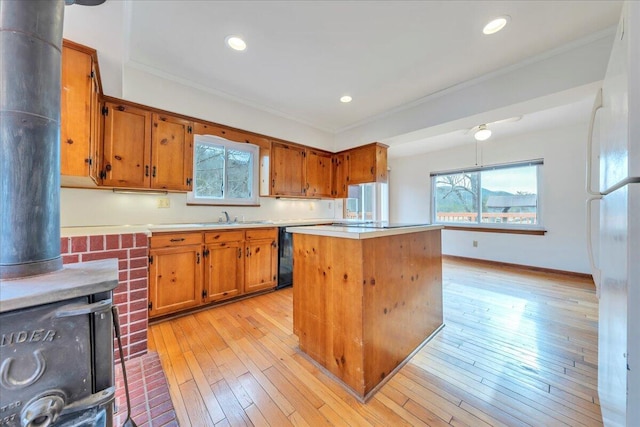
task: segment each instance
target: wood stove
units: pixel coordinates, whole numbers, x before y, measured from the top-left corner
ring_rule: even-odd
[[[65,4],[63,0],[0,0],[0,426],[44,427],[53,426],[111,426],[115,393],[113,375],[112,292],[118,282],[117,260],[105,260],[62,267],[60,252],[59,194],[60,190],[60,90],[62,29]],[[74,0],[79,3],[98,4],[105,0]]]
[[[0,425],[37,427],[58,426],[111,426],[115,393],[113,378],[112,290],[117,284],[117,260],[105,260],[72,265],[53,273],[2,282],[0,305]]]

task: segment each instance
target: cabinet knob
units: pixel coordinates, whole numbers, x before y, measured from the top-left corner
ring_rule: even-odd
[[[66,143],[68,144],[72,144],[75,142],[71,139],[67,139]]]

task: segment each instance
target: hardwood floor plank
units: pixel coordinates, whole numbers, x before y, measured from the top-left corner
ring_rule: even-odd
[[[412,413],[403,406],[399,405],[394,401],[387,397],[384,392],[381,392],[376,394],[376,395],[373,399],[381,402],[385,406],[391,410],[396,413],[404,420],[413,426],[430,426],[425,421]]]
[[[251,421],[255,426],[272,426],[276,427],[278,424],[269,423],[259,410],[256,405],[252,404],[244,410]]]
[[[292,289],[288,288],[151,325],[149,329],[149,348],[158,352],[168,381],[170,393],[180,425],[201,427],[250,425],[263,426],[428,426],[513,427],[542,426],[600,427],[602,423],[597,396],[597,334],[598,302],[592,285],[581,278],[471,262],[445,261],[443,265],[443,295],[445,327],[364,405],[299,351],[297,338],[292,332]]]
[[[185,404],[189,419],[191,425],[195,426],[200,425],[205,426],[214,424],[209,415],[207,408],[194,381],[190,380],[180,385],[180,390],[185,402]]]
[[[264,371],[265,374],[274,385],[283,393],[296,409],[296,413],[304,419],[306,423],[312,426],[319,426],[323,425],[330,426],[331,424],[314,405],[311,404],[306,398],[283,374],[273,367],[271,367]]]
[[[185,404],[171,364],[160,327],[155,325],[150,327],[150,332],[154,337],[153,341],[156,347],[154,349],[158,352],[168,384],[170,396],[173,403],[176,414],[176,418],[181,425],[189,425],[189,420]]]
[[[220,405],[211,389],[208,381],[201,369],[199,362],[190,350],[189,352],[185,353],[185,358],[192,373],[199,392],[211,419],[215,423],[223,420],[225,416]]]
[[[222,380],[212,385],[212,390],[218,402],[219,402],[228,422],[232,426],[253,426],[253,424],[236,398],[234,394],[227,384],[225,380]]]
[[[256,380],[251,373],[246,373],[239,378],[241,384],[248,393],[255,405],[265,417],[270,420],[270,424],[278,426],[290,426],[291,424],[286,415],[282,412]]]

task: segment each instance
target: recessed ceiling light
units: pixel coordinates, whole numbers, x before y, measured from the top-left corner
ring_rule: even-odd
[[[506,15],[494,19],[489,22],[483,29],[483,34],[488,35],[496,33],[503,29],[506,26],[510,19],[510,17]]]
[[[478,141],[484,141],[491,137],[492,131],[484,124],[481,125],[479,125],[477,130],[474,134],[474,138]]]
[[[247,46],[245,42],[241,37],[231,35],[233,36],[229,36],[225,39],[228,46],[233,49],[239,51],[243,51],[245,50]]]
[[[348,103],[352,101],[352,97],[348,95],[345,95],[341,97],[340,100],[342,103]]]

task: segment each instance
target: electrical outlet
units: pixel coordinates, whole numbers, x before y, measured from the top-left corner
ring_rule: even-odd
[[[328,202],[328,208],[330,211],[333,207],[333,206],[332,202]]]
[[[473,247],[478,247],[478,241],[474,240],[473,239],[472,245],[473,243]]]
[[[167,197],[162,197],[157,199],[157,207],[160,208],[169,208],[170,206],[170,199]]]

